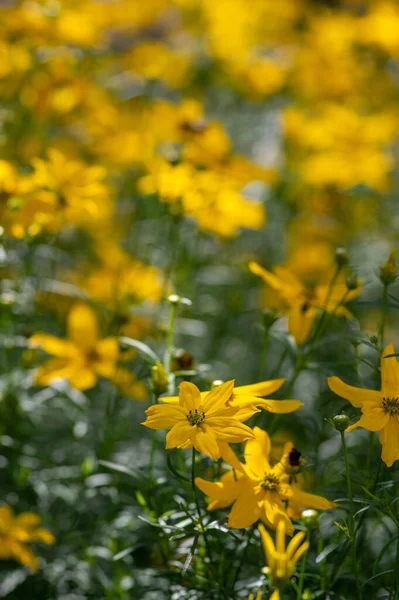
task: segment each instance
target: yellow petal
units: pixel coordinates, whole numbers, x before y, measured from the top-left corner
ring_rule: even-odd
[[[375,407],[371,408],[367,407],[366,408],[360,419],[354,424],[347,428],[346,431],[349,432],[359,427],[362,427],[370,431],[379,431],[384,428],[387,423],[389,419],[389,414],[385,412],[385,410],[380,407]]]
[[[55,336],[39,333],[32,336],[29,341],[29,345],[39,347],[47,353],[54,356],[62,358],[68,358],[75,357],[79,352],[76,346],[69,341],[60,339]]]
[[[199,408],[201,401],[201,397],[199,389],[193,384],[189,382],[182,382],[179,386],[179,403],[181,407],[188,412]]]
[[[169,432],[166,437],[166,449],[181,447],[189,442],[191,445],[191,430],[194,428],[187,421],[180,421],[174,425]],[[185,447],[191,447],[190,445]]]
[[[234,384],[234,379],[226,382],[221,385],[216,387],[212,390],[203,398],[202,403],[203,408],[207,416],[215,415],[215,413],[225,410],[227,402],[230,400],[233,394]]]
[[[276,551],[281,554],[285,554],[285,523],[283,519],[280,519],[277,525],[276,538]]]
[[[266,396],[278,390],[284,383],[287,379],[281,378],[257,383],[244,386],[239,386],[234,388],[233,401],[237,396],[244,395],[254,396],[261,397]],[[239,398],[236,399],[239,401]]]
[[[313,494],[308,493],[303,491],[295,485],[292,484],[293,498],[295,505],[301,509],[306,509],[311,508],[319,510],[327,510],[332,509],[338,506],[338,505],[321,496]]]
[[[269,456],[271,447],[270,438],[266,432],[258,427],[254,427],[253,432],[255,436],[255,440],[250,440],[246,443],[244,455],[246,464],[254,475],[261,477],[264,473],[266,471],[270,469]]]
[[[259,533],[260,531],[261,540],[264,552],[268,566],[271,567],[274,561],[275,549],[274,543],[272,538],[269,533],[261,523],[258,527]]]
[[[288,328],[289,332],[295,339],[298,344],[303,344],[308,338],[311,332],[313,326],[317,311],[315,307],[309,305],[305,300],[302,298],[294,302],[288,314]]]
[[[278,496],[276,492],[266,492],[264,499],[264,509],[267,520],[271,523],[275,529],[281,518],[292,526],[288,517],[284,509],[282,502]]]
[[[296,400],[271,400],[267,399],[265,400],[257,400],[256,405],[258,407],[266,410],[269,412],[280,414],[287,414],[295,411],[301,407],[305,404]]]
[[[238,443],[255,437],[253,432],[250,428],[234,418],[218,417],[206,417],[205,423],[213,430],[218,440],[230,443]]]
[[[68,377],[69,382],[71,386],[81,391],[94,387],[97,381],[97,377],[94,371],[88,368],[81,368],[77,367]]]
[[[303,531],[301,531],[294,536],[289,543],[287,547],[286,552],[287,555],[290,560],[292,559],[301,543],[304,539],[306,537],[306,533]]]
[[[384,358],[385,356],[396,353],[395,352],[393,344],[389,344],[385,349],[381,361],[381,367],[382,389],[383,396],[387,397],[394,398],[399,396],[399,366],[396,357]]]
[[[97,342],[98,336],[98,324],[96,316],[94,312],[87,304],[81,303],[76,303],[70,311],[68,318],[68,333],[71,340],[80,348],[85,352],[87,352],[94,348]]]
[[[236,471],[243,472],[243,467],[232,449],[227,442],[219,441],[219,447],[223,461],[233,467]]]
[[[58,379],[67,379],[75,372],[76,368],[75,362],[71,362],[66,359],[57,358],[53,359],[50,359],[44,362],[36,371],[33,384],[41,386],[46,386]]]
[[[228,526],[234,528],[244,528],[248,527],[257,521],[260,516],[260,509],[253,486],[248,483],[241,492],[228,516]]]
[[[217,441],[216,436],[211,427],[210,427],[205,424],[203,424],[199,427],[194,427],[192,433],[191,438],[192,444],[198,451],[211,457],[216,461],[220,458],[220,450]]]
[[[110,362],[117,362],[119,357],[119,346],[118,342],[116,338],[109,337],[101,340],[96,344],[95,351],[99,361]]]
[[[395,461],[399,459],[399,419],[397,415],[391,415],[385,427],[380,431],[380,441],[382,445],[382,459],[389,468]]]
[[[382,397],[379,391],[355,387],[344,383],[339,377],[328,377],[328,384],[331,390],[338,395],[350,401],[354,407],[360,408],[365,404],[369,402],[381,402]]]
[[[176,424],[181,421],[189,426],[184,410],[179,406],[161,405],[157,404],[150,407],[146,410],[147,419],[142,424],[151,429],[170,429]]]
[[[276,588],[273,592],[271,596],[270,595],[270,600],[280,600],[280,597],[279,590]]]
[[[210,501],[208,508],[209,511],[218,508],[223,508],[232,504],[238,496],[240,492],[240,486],[239,482],[234,480],[226,482],[210,482],[200,478],[196,478],[195,481],[196,485],[203,493],[209,497]]]

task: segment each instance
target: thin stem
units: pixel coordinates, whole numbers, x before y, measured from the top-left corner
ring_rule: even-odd
[[[380,332],[380,348],[381,354],[382,354],[384,347],[384,336],[387,317],[388,307],[387,302],[388,304],[388,285],[384,283],[383,296],[383,303],[381,319]]]
[[[307,549],[302,558],[301,564],[300,575],[298,585],[296,598],[297,600],[301,600],[302,598],[304,583],[306,566],[307,562],[308,554],[309,549],[308,551]],[[310,538],[310,533],[308,528],[307,532],[306,541],[309,542]]]
[[[209,543],[207,535],[206,530],[203,523],[201,511],[197,494],[197,490],[195,482],[195,466],[196,450],[193,446],[192,451],[191,479],[192,489],[194,500],[196,506],[198,517],[198,521],[201,529],[201,533],[203,534],[205,544],[207,552],[211,565],[213,564]]]
[[[168,328],[167,341],[166,355],[165,360],[165,365],[164,365],[166,373],[169,376],[171,372],[173,355],[173,346],[174,330],[174,326],[177,312],[178,302],[172,302],[171,304],[169,324]]]
[[[152,437],[151,444],[150,457],[148,469],[148,481],[150,485],[152,478],[153,463],[156,449],[156,430],[152,430]],[[153,404],[157,404],[159,396],[155,393],[152,394],[153,398]]]
[[[392,580],[388,600],[394,600],[395,597],[398,598],[399,590],[399,529],[398,534],[396,550],[395,564],[392,575]],[[396,597],[395,594],[395,589],[396,591]]]
[[[352,554],[354,571],[358,595],[358,599],[362,600],[362,592],[358,572],[356,552],[356,534],[354,514],[354,507],[353,500],[352,487],[348,457],[347,449],[344,432],[340,431],[344,456],[347,484],[347,488],[349,500],[350,514],[350,539],[352,550]]]

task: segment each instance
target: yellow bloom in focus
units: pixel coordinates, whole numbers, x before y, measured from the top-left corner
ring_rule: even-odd
[[[171,429],[166,437],[166,448],[194,448],[216,460],[220,459],[221,453],[219,443],[225,442],[232,443],[238,443],[254,437],[252,430],[241,423],[237,415],[239,408],[227,407],[226,404],[233,391],[234,381],[228,381],[220,386],[216,387],[203,398],[198,388],[192,383],[186,382],[180,383],[179,405],[157,404],[150,407],[146,410],[147,418],[143,425],[152,429]]]
[[[356,298],[360,292],[360,287],[350,291],[344,283],[337,282],[330,292],[328,283],[311,286],[304,283],[298,279],[294,273],[284,267],[278,266],[273,267],[274,273],[268,271],[255,262],[249,262],[249,268],[252,273],[261,277],[267,285],[277,292],[282,310],[288,317],[288,329],[298,343],[304,343],[310,335],[317,313],[318,309],[348,318],[352,316],[344,304]]]
[[[382,383],[380,391],[360,388],[346,384],[338,377],[328,377],[329,388],[338,395],[350,401],[354,407],[361,408],[362,416],[357,422],[346,429],[347,433],[361,426],[370,431],[379,431],[382,448],[382,459],[389,468],[399,457],[399,366],[395,357],[385,358],[395,352],[393,345],[389,344],[384,350],[381,360],[381,373]]]
[[[12,510],[9,506],[0,506],[0,560],[7,560],[14,559],[24,565],[28,566],[32,571],[36,571],[39,565],[37,557],[33,553],[27,545],[31,542],[41,542],[47,544],[53,544],[55,540],[54,536],[46,529],[39,526],[40,522],[40,518],[37,514],[28,512],[22,513],[15,517]]]
[[[304,531],[297,533],[290,541],[287,547],[285,547],[286,525],[284,521],[280,520],[277,525],[276,538],[275,544],[263,525],[259,525],[259,530],[266,559],[267,567],[267,572],[273,584],[278,587],[285,583],[291,576],[297,563],[309,547],[309,542],[302,543],[306,535]],[[277,600],[280,598],[278,590],[273,593],[272,598]]]
[[[67,326],[69,339],[64,340],[45,333],[37,333],[30,338],[31,346],[39,347],[54,357],[46,361],[36,372],[34,384],[45,386],[57,379],[64,378],[68,380],[71,386],[83,391],[93,387],[96,383],[99,376],[110,380],[120,387],[122,392],[144,400],[146,396],[144,385],[136,381],[132,373],[116,364],[122,358],[119,348],[118,339],[114,337],[99,339],[98,322],[95,313],[89,306],[83,303],[77,303],[72,308],[68,316]]]
[[[304,404],[297,400],[280,400],[264,399],[263,396],[266,396],[280,389],[286,380],[282,378],[238,387],[233,387],[231,393],[226,402],[226,408],[232,407],[240,409],[235,417],[243,421],[249,418],[260,408],[272,413],[285,414],[293,412]],[[172,397],[164,397],[160,398],[160,402],[176,405],[179,403],[179,397],[174,396]],[[210,392],[201,392],[201,399],[204,401]]]
[[[208,510],[227,507],[233,503],[233,507],[228,516],[228,526],[235,528],[244,528],[248,527],[260,519],[270,527],[275,528],[280,520],[285,521],[287,532],[292,532],[292,525],[289,516],[294,512],[290,508],[291,502],[297,513],[298,507],[305,508],[330,509],[336,505],[320,496],[305,493],[296,485],[290,483],[292,475],[291,469],[287,469],[287,463],[286,456],[288,449],[292,449],[292,444],[287,444],[281,459],[277,464],[272,465],[269,458],[271,447],[270,439],[267,433],[256,426],[253,430],[255,438],[246,442],[244,455],[246,464],[241,463],[228,445],[224,444],[221,449],[223,459],[234,469],[224,474],[219,482],[210,482],[198,477],[195,481],[199,489],[209,496]]]

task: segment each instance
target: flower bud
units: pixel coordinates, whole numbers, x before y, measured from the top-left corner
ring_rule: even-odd
[[[278,320],[278,316],[274,310],[265,308],[262,312],[263,322],[263,323],[265,327],[267,330]]]
[[[211,390],[212,390],[217,387],[218,387],[224,383],[224,381],[222,380],[214,380],[211,385]]]
[[[155,365],[151,369],[151,387],[154,393],[158,396],[166,392],[168,388],[168,379],[164,367],[158,360]]]
[[[336,430],[342,432],[346,430],[350,423],[349,417],[347,415],[343,414],[338,414],[340,415],[335,415],[332,419],[332,424]]]
[[[379,276],[382,283],[387,286],[394,282],[397,278],[398,272],[396,261],[398,248],[394,247],[391,251],[389,256],[386,262],[380,267],[380,271]]]
[[[354,275],[349,275],[346,279],[346,287],[351,291],[357,289],[359,286],[360,288],[360,282],[358,278]]]
[[[306,509],[301,512],[301,519],[304,525],[309,529],[313,529],[318,527],[318,520],[319,514],[317,510],[311,509]]]
[[[312,600],[313,598],[313,594],[311,590],[309,589],[305,589],[302,595],[302,599],[300,600]]]
[[[338,246],[335,251],[335,259],[336,265],[340,268],[344,267],[345,266],[349,263],[349,256],[348,252],[346,248],[342,246]]]
[[[175,294],[170,294],[167,299],[168,303],[172,305],[179,305],[181,301],[181,299],[179,295]]]

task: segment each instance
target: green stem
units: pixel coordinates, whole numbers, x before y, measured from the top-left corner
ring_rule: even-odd
[[[380,333],[380,350],[381,354],[382,354],[384,347],[384,336],[388,309],[387,311],[388,295],[388,285],[384,283],[383,296],[383,305],[381,318]]]
[[[173,356],[173,345],[174,331],[174,327],[177,311],[178,303],[176,302],[171,303],[169,324],[168,328],[167,341],[166,355],[165,360],[165,365],[164,365],[167,376],[169,376],[171,372]]]
[[[152,477],[153,464],[156,448],[156,430],[152,430],[152,437],[151,444],[150,457],[148,471],[148,481],[151,485]],[[153,400],[154,400],[153,404],[157,404],[159,396],[155,393],[153,393]]]
[[[302,598],[304,584],[305,576],[306,565],[307,563],[308,553],[308,549],[304,554],[302,558],[301,565],[300,574],[297,591],[296,600],[301,600]],[[310,537],[310,533],[308,528],[306,539],[309,543]]]
[[[399,528],[398,530],[398,536],[396,550],[395,564],[392,575],[392,580],[388,600],[394,600],[395,596],[397,599],[399,596]],[[394,594],[396,589],[396,595]]]
[[[362,592],[358,572],[356,549],[356,534],[354,514],[354,509],[352,487],[348,457],[347,449],[344,432],[340,431],[344,456],[347,484],[347,488],[349,500],[350,516],[350,539],[352,551],[352,555],[355,579],[358,595],[358,600],[362,600]]]
[[[206,529],[203,523],[201,511],[197,494],[197,490],[195,482],[195,468],[196,450],[193,446],[192,451],[191,479],[192,489],[194,500],[196,506],[199,524],[201,529],[201,533],[203,534],[205,545],[210,563],[213,564],[212,555],[210,550],[209,541],[207,536]]]

